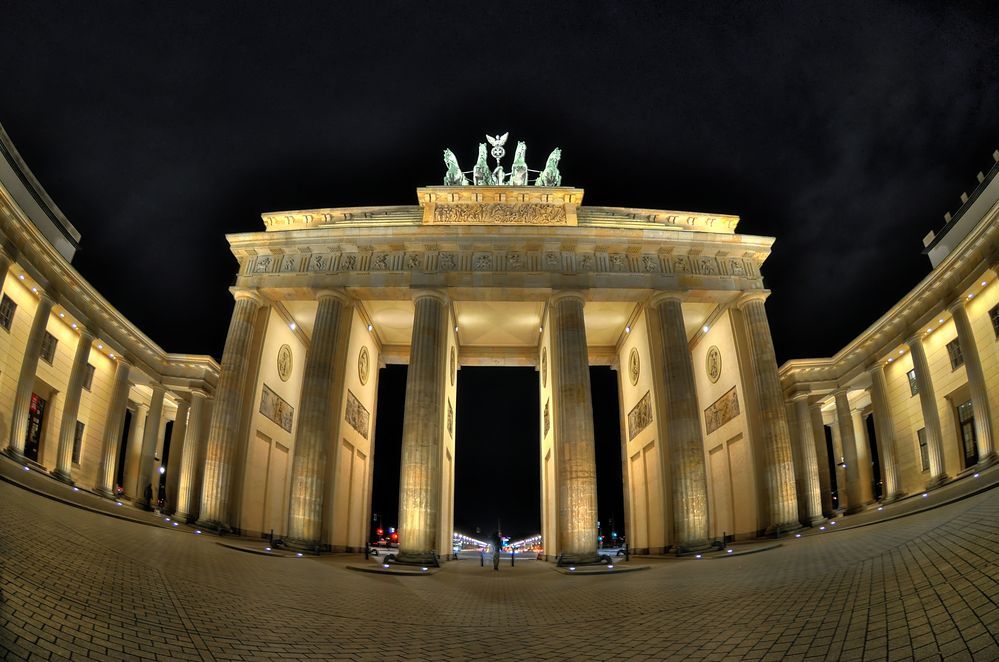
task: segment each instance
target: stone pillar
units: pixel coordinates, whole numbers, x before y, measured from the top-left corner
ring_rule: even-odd
[[[3,244],[7,242],[2,242],[0,245],[0,288],[2,288],[9,270],[10,265],[13,263],[14,259],[13,255],[14,251]]]
[[[139,485],[139,476],[142,446],[142,442],[149,406],[144,403],[137,403],[132,414],[126,447],[126,455],[123,470],[122,486],[129,497],[136,501],[141,497],[141,489]]]
[[[87,370],[90,351],[95,336],[88,330],[81,328],[78,342],[67,387],[60,427],[56,469],[52,472],[55,477],[65,482],[73,484],[72,473],[72,454],[83,383]]]
[[[321,543],[324,496],[324,481],[328,457],[336,448],[335,423],[339,414],[333,403],[336,382],[343,379],[345,368],[342,357],[339,364],[336,360],[338,345],[347,343],[349,330],[345,323],[351,316],[351,302],[342,291],[325,290],[318,292],[318,306],[310,344],[306,355],[300,403],[300,412],[292,467],[288,530],[286,542],[295,547],[312,548]]]
[[[979,464],[992,464],[996,459],[992,420],[985,378],[977,344],[965,305],[965,300],[962,296],[950,306],[966,371],[974,415],[974,426],[979,460]]]
[[[23,461],[28,425],[29,411],[42,342],[54,300],[46,293],[41,291],[24,352],[15,394],[14,404],[11,414],[10,438],[6,453],[18,461]]]
[[[242,393],[250,358],[249,353],[252,344],[255,318],[263,301],[254,290],[235,290],[234,295],[236,300],[223,355],[220,378],[217,386],[206,451],[199,523],[205,528],[220,530],[229,530],[231,488],[234,477],[236,453],[242,408]]]
[[[108,498],[115,498],[115,478],[120,442],[128,400],[129,384],[128,378],[130,366],[122,357],[118,357],[111,392],[111,399],[106,414],[101,456],[97,480],[95,487],[96,492]]]
[[[815,524],[823,519],[818,461],[816,453],[817,445],[813,435],[813,427],[806,394],[798,394],[793,400],[799,440],[799,455],[801,459],[801,467],[802,487],[806,511],[804,515],[810,524]]]
[[[764,304],[768,292],[746,292],[738,303],[743,316],[747,336],[750,340],[751,356],[759,409],[762,436],[761,443],[764,453],[764,473],[769,501],[768,507],[769,523],[767,531],[795,529],[799,527],[791,443],[782,391],[778,375],[775,353]]]
[[[179,400],[170,439],[168,461],[166,467],[166,500],[165,511],[172,514],[176,511],[179,480],[184,456],[187,451],[186,437],[190,404],[184,400]]]
[[[860,410],[854,409],[851,413],[855,435],[860,495],[863,503],[868,504],[873,503],[874,499],[873,482],[873,470],[868,433],[865,418]]]
[[[559,499],[556,517],[557,523],[560,564],[597,562],[597,509],[596,470],[592,406],[587,345],[584,321],[584,299],[580,293],[568,291],[555,293],[549,301],[549,320],[551,347],[551,371],[553,399],[556,405],[554,420]]]
[[[183,452],[181,456],[174,502],[174,518],[191,521],[196,517],[197,501],[199,487],[197,483],[198,471],[198,462],[203,446],[203,426],[204,410],[207,394],[203,391],[195,389],[191,391],[191,403],[189,412]]]
[[[846,469],[846,483],[845,488],[847,499],[847,507],[844,514],[852,514],[863,510],[865,504],[862,490],[860,468],[857,451],[857,440],[851,407],[849,403],[847,390],[841,388],[835,394],[837,421]]]
[[[871,379],[871,385],[870,392],[872,403],[883,487],[882,491],[883,501],[887,502],[895,500],[903,496],[899,474],[897,455],[895,444],[895,428],[889,405],[887,386],[883,365],[879,362],[867,368]]]
[[[397,559],[404,563],[436,564],[440,550],[436,550],[439,531],[442,482],[442,427],[447,369],[446,353],[449,315],[449,301],[442,292],[422,291],[415,295],[415,313],[407,381],[402,439],[399,514],[400,549]]]
[[[664,377],[665,393],[657,394],[663,402],[662,414],[666,421],[672,489],[673,541],[682,552],[707,546],[709,538],[706,475],[704,448],[692,361],[688,345],[680,298],[672,294],[659,294],[650,302],[659,331],[654,336],[662,339],[661,347],[651,347],[651,351],[661,352]]]
[[[910,351],[914,368],[924,425],[930,468],[930,479],[927,486],[933,487],[943,482],[947,477],[944,465],[944,458],[942,448],[942,435],[934,388],[921,336],[918,332],[907,341]]]
[[[139,460],[137,491],[133,502],[145,509],[152,509],[158,499],[159,473],[154,471],[155,452],[160,430],[160,422],[162,415],[165,391],[164,386],[157,384],[153,384],[149,413],[146,419]],[[152,492],[151,499],[146,498],[146,489],[147,485],[152,485]]]
[[[826,518],[832,517],[834,513],[832,501],[832,487],[825,429],[822,411],[822,402],[810,406],[809,411],[817,465],[820,494],[821,514]]]

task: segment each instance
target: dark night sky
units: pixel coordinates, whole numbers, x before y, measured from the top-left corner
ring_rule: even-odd
[[[778,359],[831,355],[890,307],[930,269],[919,242],[988,166],[999,139],[999,8],[992,2],[689,3],[462,3],[198,3],[181,12],[174,3],[7,2],[0,24],[0,120],[41,182],[84,237],[75,265],[115,306],[168,351],[221,354],[232,303],[227,288],[237,268],[222,234],[261,229],[260,211],[331,206],[415,203],[415,187],[440,181],[440,149],[449,145],[468,168],[483,134],[510,131],[512,140],[526,140],[532,168],[555,145],[563,148],[563,182],[586,189],[586,203],[734,213],[742,216],[739,232],[778,237],[763,273],[773,294],[768,304]]]

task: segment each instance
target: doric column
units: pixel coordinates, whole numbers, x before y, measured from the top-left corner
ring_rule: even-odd
[[[64,401],[63,413],[60,426],[59,441],[57,453],[57,466],[53,473],[55,477],[72,484],[72,454],[83,383],[87,370],[91,346],[94,340],[94,336],[89,330],[81,328],[80,333]]]
[[[186,440],[190,405],[186,400],[178,400],[176,414],[171,432],[168,457],[166,469],[166,499],[165,510],[169,513],[174,513],[176,509],[179,481],[184,456],[187,451],[187,444]]]
[[[406,563],[436,564],[440,550],[436,550],[439,523],[442,482],[442,425],[447,365],[446,354],[449,312],[448,298],[438,291],[422,291],[416,294],[410,358],[407,379],[402,439],[399,514],[400,549],[397,560]]]
[[[821,510],[822,515],[826,518],[832,517],[834,512],[832,501],[832,491],[825,426],[822,411],[822,402],[812,404],[809,409],[812,433],[818,470],[818,476],[820,492]]]
[[[856,444],[857,467],[858,473],[860,494],[862,501],[865,505],[874,502],[873,479],[873,465],[870,453],[870,445],[865,418],[861,410],[855,408],[851,413],[854,429]]]
[[[559,492],[557,522],[560,563],[587,563],[597,561],[597,503],[595,449],[588,355],[584,321],[584,299],[579,292],[566,291],[554,294],[549,301],[549,330],[551,342],[551,370],[553,399],[557,405],[554,418],[558,485]]]
[[[159,474],[154,475],[154,468],[155,452],[159,435],[164,402],[165,388],[159,384],[153,384],[150,405],[142,438],[141,452],[139,460],[138,481],[137,493],[133,501],[142,508],[151,509],[158,499]],[[151,498],[147,498],[146,487],[152,485]]]
[[[942,435],[934,388],[921,336],[918,332],[907,341],[911,353],[924,425],[930,468],[930,479],[927,487],[936,486],[946,479],[942,446]]]
[[[816,449],[817,445],[813,435],[813,429],[807,394],[799,394],[793,398],[799,441],[799,455],[801,459],[801,465],[802,488],[807,511],[804,515],[812,525],[823,519],[822,510],[820,480]]]
[[[100,462],[95,490],[104,497],[115,498],[115,478],[120,442],[128,400],[129,384],[128,378],[130,366],[123,357],[118,357],[111,390],[111,398],[106,414]]]
[[[659,330],[654,336],[662,339],[661,347],[652,347],[651,351],[660,352],[665,373],[664,378],[665,393],[657,394],[661,399],[668,437],[669,458],[671,469],[673,525],[673,542],[683,551],[701,548],[708,544],[708,516],[705,460],[693,368],[683,316],[681,299],[675,294],[659,294],[650,303]]]
[[[191,393],[191,401],[183,452],[180,459],[180,468],[176,493],[174,518],[190,521],[196,518],[197,498],[200,487],[197,483],[198,469],[198,461],[203,445],[203,427],[204,410],[207,394],[200,390],[194,389]]]
[[[895,447],[895,428],[889,405],[886,379],[883,366],[879,361],[868,368],[868,372],[871,378],[871,387],[870,392],[872,403],[883,487],[882,494],[883,501],[893,501],[903,495],[899,476],[897,454]]]
[[[29,411],[41,346],[49,317],[54,301],[48,294],[40,291],[38,303],[35,312],[22,360],[11,417],[10,439],[6,452],[18,461],[23,461],[28,425]]]
[[[203,527],[217,529],[229,529],[231,490],[242,407],[242,392],[247,371],[256,315],[263,302],[258,294],[251,290],[235,290],[234,295],[236,300],[224,350],[220,376],[217,388],[206,451],[199,521]]]
[[[130,422],[127,442],[125,450],[126,455],[123,469],[122,486],[126,494],[136,502],[141,496],[141,488],[139,484],[139,475],[143,437],[144,433],[146,420],[150,407],[144,403],[136,403]]]
[[[851,514],[863,510],[865,504],[862,487],[859,461],[857,451],[857,441],[851,407],[848,398],[848,390],[840,389],[835,394],[837,421],[846,469],[846,485],[847,507],[844,513]]]
[[[991,414],[983,369],[977,345],[965,304],[965,300],[962,296],[950,306],[965,367],[974,415],[974,426],[979,460],[979,464],[990,464],[996,459]]]
[[[791,443],[783,397],[778,375],[775,353],[764,304],[768,292],[746,292],[737,304],[742,313],[747,335],[751,346],[751,356],[759,409],[765,465],[764,472],[769,500],[768,508],[769,520],[768,531],[793,529],[799,527]]]
[[[4,282],[10,266],[14,261],[14,250],[6,245],[6,241],[0,242],[0,287],[1,289]]]
[[[300,416],[297,431],[292,469],[287,542],[294,546],[312,548],[321,542],[325,470],[329,454],[335,447],[334,423],[339,412],[332,405],[337,382],[343,379],[345,369],[342,353],[336,362],[338,345],[347,344],[348,322],[351,312],[351,302],[342,291],[325,290],[318,293],[318,306],[310,344],[306,355],[300,403]]]

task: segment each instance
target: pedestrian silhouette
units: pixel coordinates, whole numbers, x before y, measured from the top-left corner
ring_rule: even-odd
[[[493,567],[495,571],[498,571],[500,558],[500,550],[502,543],[501,535],[496,531],[492,536],[493,552]]]

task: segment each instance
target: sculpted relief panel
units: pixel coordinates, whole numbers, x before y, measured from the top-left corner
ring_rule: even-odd
[[[710,434],[740,414],[740,409],[735,386],[734,386],[704,411],[706,428],[707,434]]]
[[[647,392],[642,398],[628,414],[628,427],[629,441],[633,440],[639,433],[651,424],[652,420],[652,413],[650,392]]]
[[[370,416],[369,412],[348,388],[348,394],[345,417],[348,424],[358,432],[364,439],[368,439]]]
[[[432,217],[432,224],[493,224],[516,225],[568,225],[567,217],[564,207],[560,205],[538,204],[527,203],[513,204],[471,204],[439,205],[435,206]]]
[[[278,395],[265,384],[263,386],[259,411],[267,418],[278,425],[286,431],[290,433],[292,428],[294,409],[290,404]]]

